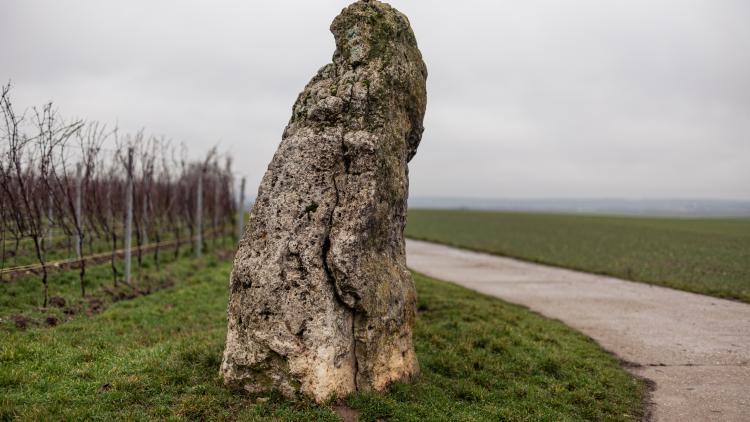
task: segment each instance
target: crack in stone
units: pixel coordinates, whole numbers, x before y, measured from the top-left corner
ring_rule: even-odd
[[[329,281],[333,287],[334,295],[341,306],[350,311],[352,320],[351,330],[352,338],[352,351],[354,367],[353,374],[354,385],[355,391],[358,391],[357,379],[359,368],[356,352],[355,322],[356,312],[354,308],[347,305],[339,291],[334,274],[328,263],[328,258],[331,246],[331,231],[333,227],[334,217],[339,203],[340,195],[339,189],[336,180],[336,174],[333,174],[332,179],[335,194],[333,207],[331,207],[330,214],[326,227],[326,234],[322,249],[322,254],[323,268]],[[342,151],[344,147],[343,136],[342,137]]]

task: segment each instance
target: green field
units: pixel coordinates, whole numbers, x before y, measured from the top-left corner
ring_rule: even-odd
[[[225,388],[217,375],[225,336],[229,264],[226,258],[211,254],[200,259],[185,258],[166,264],[160,273],[151,268],[140,282],[163,287],[146,295],[115,301],[105,265],[92,270],[91,298],[78,298],[76,277],[59,272],[51,277],[51,295],[66,298],[66,304],[52,313],[60,319],[58,325],[47,328],[44,317],[52,311],[38,308],[39,286],[35,279],[20,279],[3,285],[3,295],[13,295],[17,300],[3,300],[0,313],[0,420],[143,420],[166,419],[191,420],[338,420],[333,407],[342,404],[358,410],[362,421],[389,420],[494,420],[640,420],[643,410],[644,384],[623,370],[616,359],[600,349],[594,342],[555,321],[550,321],[523,308],[443,282],[415,275],[419,298],[415,342],[422,373],[412,384],[396,384],[389,394],[357,394],[320,407],[309,403],[290,403],[274,396],[262,400]],[[26,329],[19,329],[11,321],[19,313],[31,320]],[[92,308],[92,299],[98,298],[98,308]]]
[[[429,210],[411,210],[408,215],[407,236],[521,259],[666,286],[698,293],[750,302],[750,219],[674,219],[469,211]]]

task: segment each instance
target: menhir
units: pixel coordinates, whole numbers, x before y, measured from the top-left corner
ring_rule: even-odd
[[[361,0],[344,9],[330,26],[337,44],[332,63],[321,68],[298,97],[280,145],[262,181],[248,227],[240,243],[231,273],[228,331],[221,372],[226,383],[257,393],[276,390],[289,397],[308,396],[319,402],[359,390],[383,390],[393,381],[407,380],[419,371],[412,343],[412,328],[415,318],[415,289],[406,265],[403,234],[408,194],[408,163],[415,154],[423,131],[422,123],[426,102],[426,69],[407,17],[385,3]]]

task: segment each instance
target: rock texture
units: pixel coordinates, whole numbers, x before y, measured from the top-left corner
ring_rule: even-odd
[[[383,390],[394,381],[407,379],[419,371],[412,343],[411,328],[415,318],[415,289],[406,265],[403,234],[408,190],[408,161],[414,156],[421,138],[426,100],[425,81],[427,73],[407,18],[384,2],[361,0],[344,9],[331,25],[337,46],[331,63],[321,68],[298,97],[280,145],[262,181],[251,215],[251,221],[240,243],[231,275],[228,332],[221,373],[227,384],[258,393],[276,389],[288,397],[309,396],[318,402],[358,390]]]

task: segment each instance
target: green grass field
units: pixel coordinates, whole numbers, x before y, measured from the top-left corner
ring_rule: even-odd
[[[18,300],[5,300],[0,306],[0,420],[148,420],[161,419],[194,420],[337,420],[333,403],[319,407],[310,403],[290,403],[274,395],[263,403],[243,393],[226,389],[217,375],[225,336],[229,263],[211,254],[200,259],[183,259],[167,264],[160,274],[151,269],[151,276],[163,289],[128,300],[109,300],[107,266],[90,272],[100,278],[91,282],[92,290],[105,303],[92,313],[90,299],[79,299],[75,275],[55,274],[51,281],[52,294],[66,298],[66,307],[54,311],[62,319],[58,326],[48,327],[42,322],[46,311],[33,302],[40,292],[36,280],[20,279],[3,285],[3,296],[12,291]],[[415,274],[419,298],[415,342],[422,373],[412,384],[396,384],[388,394],[358,394],[342,399],[345,404],[358,410],[362,421],[389,420],[461,420],[465,421],[528,420],[640,420],[645,386],[622,369],[617,360],[599,348],[594,342],[555,321],[551,321],[522,308],[440,281]],[[19,312],[36,322],[21,330],[7,320]]]
[[[750,302],[750,219],[673,219],[467,211],[431,210],[409,210],[406,234],[411,237],[543,263],[671,287],[698,293]]]

